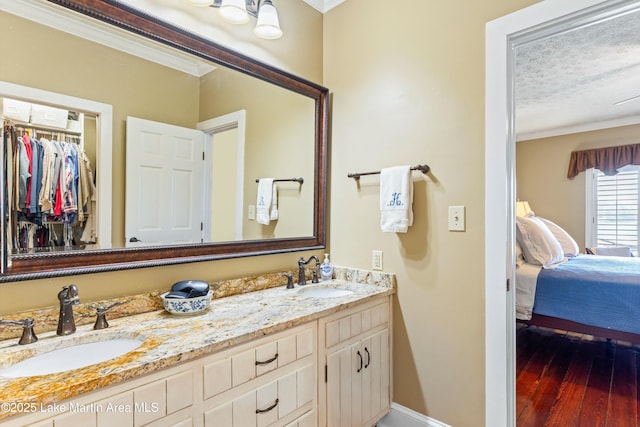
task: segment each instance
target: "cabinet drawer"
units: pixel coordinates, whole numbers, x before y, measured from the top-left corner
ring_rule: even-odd
[[[326,323],[325,332],[325,347],[328,348],[341,343],[377,327],[388,323],[389,311],[389,302],[385,301],[367,308],[356,311],[352,310],[337,318]]]
[[[194,395],[193,391],[194,387],[193,374],[193,370],[188,370],[150,383],[137,388],[133,392],[134,426],[141,426],[162,418],[179,410],[193,405],[194,399]]]
[[[317,422],[316,413],[315,411],[311,411],[291,422],[284,427],[317,427]]]
[[[306,326],[271,337],[267,337],[252,344],[228,351],[210,362],[204,364],[203,370],[204,380],[203,395],[205,400],[248,382],[267,373],[286,366],[314,353],[315,337],[313,326]]]
[[[247,392],[231,400],[209,410],[204,413],[204,427],[223,426],[232,427],[281,425],[294,417],[296,417],[312,408],[314,398],[315,384],[313,379],[314,371],[314,364],[310,363],[301,368]],[[306,420],[302,425],[313,425]],[[299,425],[295,423],[290,425]]]

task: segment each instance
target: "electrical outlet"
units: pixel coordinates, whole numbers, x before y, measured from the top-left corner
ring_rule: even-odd
[[[383,268],[383,252],[379,250],[373,250],[372,253],[372,266],[373,270],[382,270]]]
[[[255,205],[249,205],[248,208],[248,220],[255,220],[256,218],[256,209]]]

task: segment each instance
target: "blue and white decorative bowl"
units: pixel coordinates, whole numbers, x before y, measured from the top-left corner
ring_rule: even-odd
[[[170,292],[162,293],[161,297],[165,310],[172,314],[181,315],[191,315],[203,312],[205,310],[209,307],[213,294],[213,290],[209,290],[207,295],[199,297],[179,299],[180,298],[168,298],[164,297]]]

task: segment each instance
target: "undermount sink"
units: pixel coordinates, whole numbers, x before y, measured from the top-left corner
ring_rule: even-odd
[[[125,354],[139,347],[144,342],[137,339],[129,339],[120,338],[114,339],[78,344],[51,351],[30,357],[7,368],[0,370],[0,377],[16,378],[52,374],[77,369],[109,360]]]
[[[299,293],[305,296],[311,297],[322,298],[331,298],[347,296],[353,294],[354,292],[350,290],[320,285],[311,285],[307,287],[303,287],[299,288]]]

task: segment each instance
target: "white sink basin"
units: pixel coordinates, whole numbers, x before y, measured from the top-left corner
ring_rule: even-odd
[[[305,296],[311,297],[322,298],[331,298],[347,296],[353,294],[354,292],[350,290],[325,286],[310,285],[312,286],[298,288],[300,293]]]
[[[7,368],[0,370],[0,377],[16,378],[52,374],[80,368],[105,361],[125,354],[139,347],[143,342],[136,339],[112,339],[82,344],[78,344],[30,357]]]

